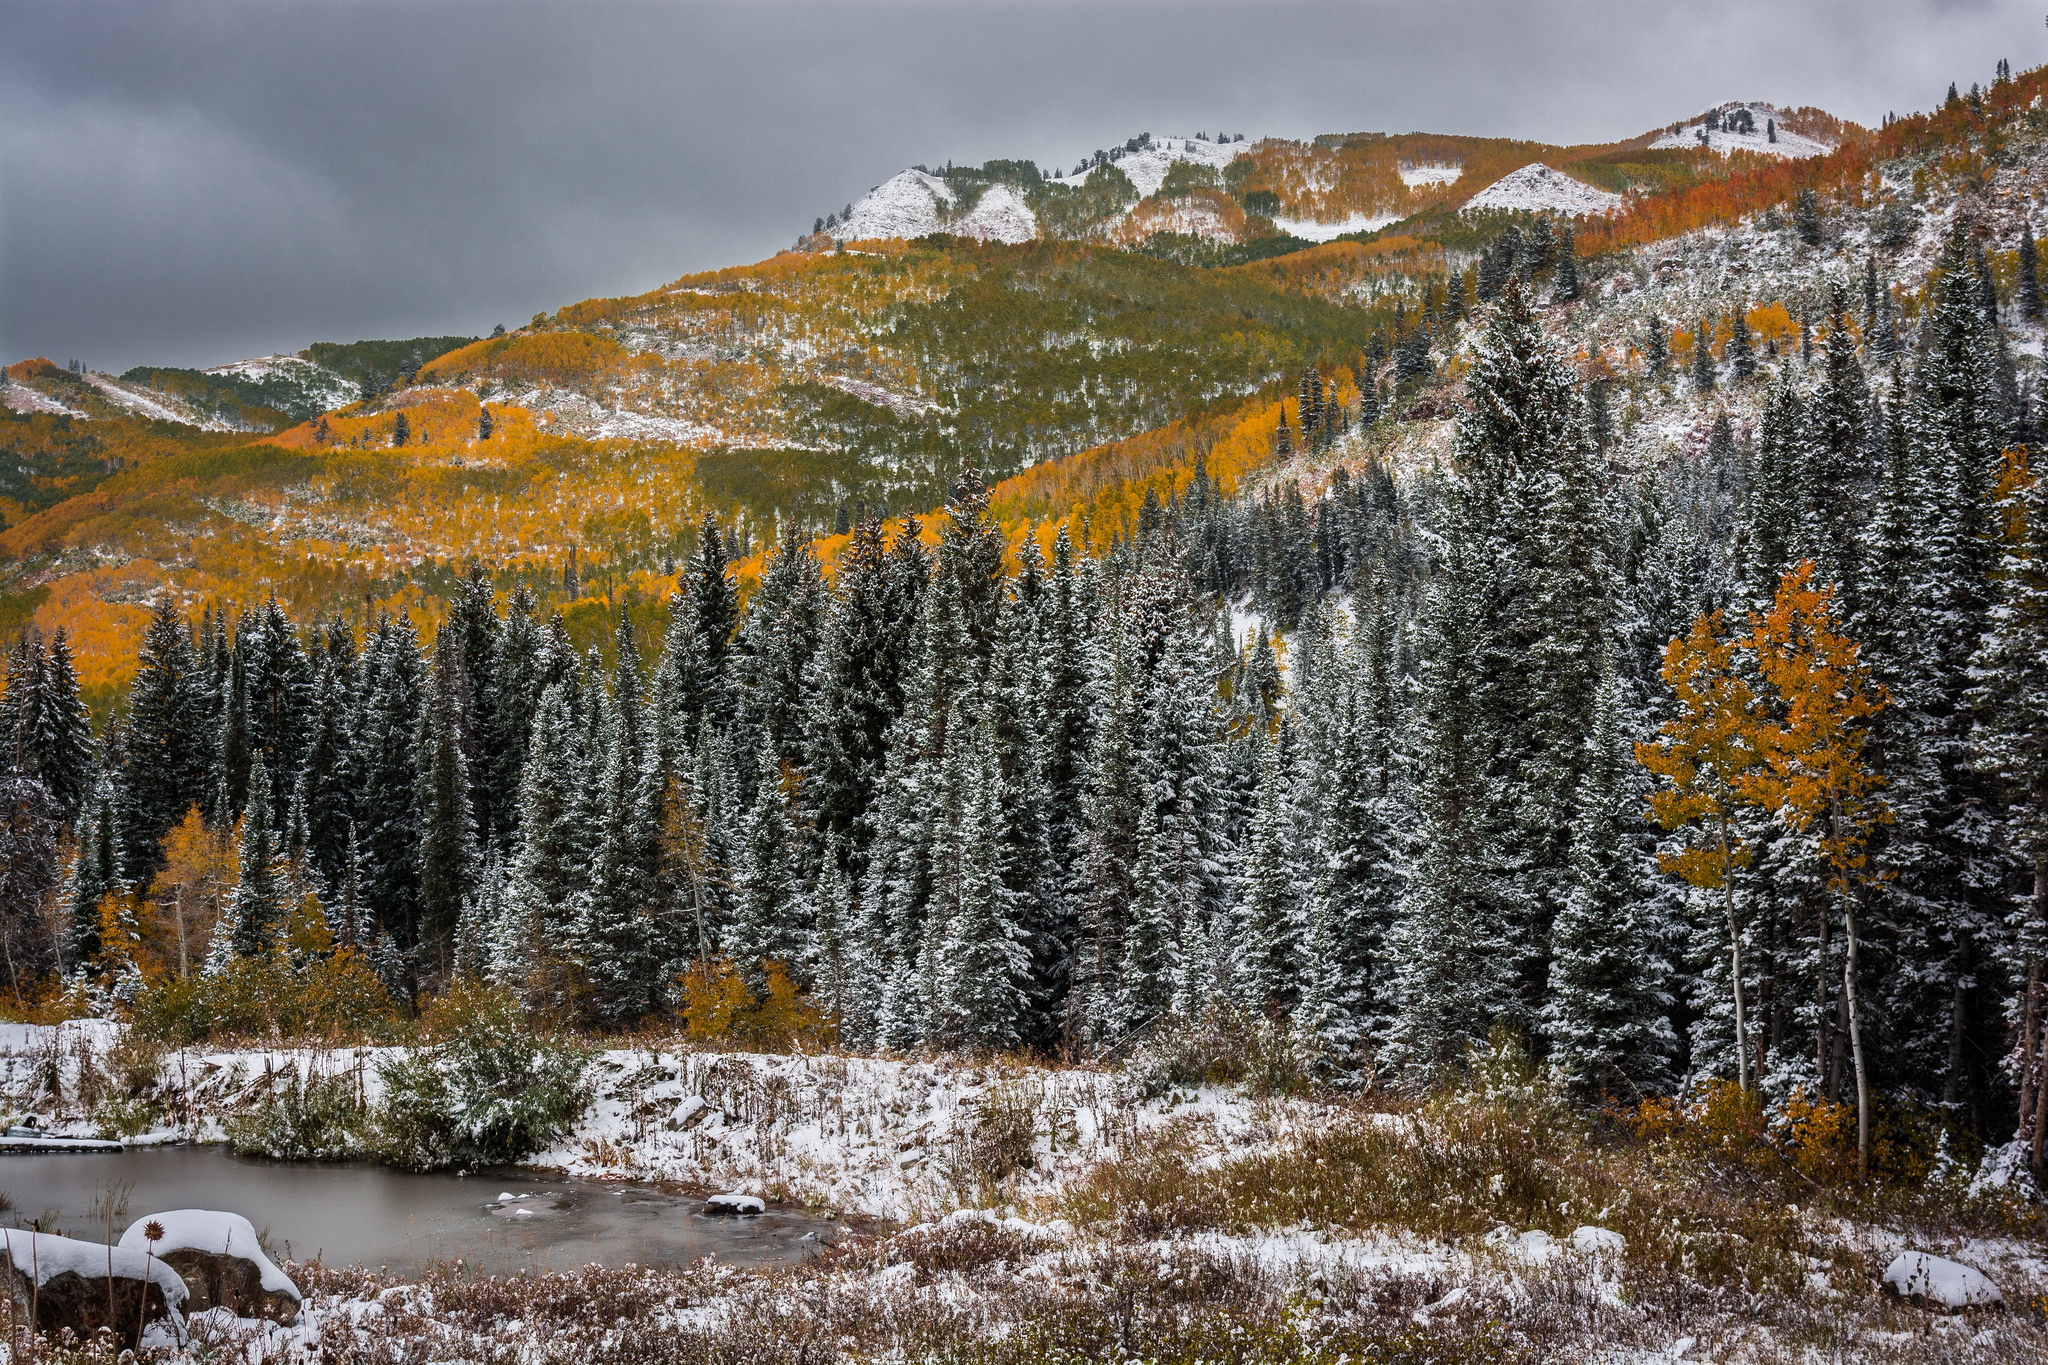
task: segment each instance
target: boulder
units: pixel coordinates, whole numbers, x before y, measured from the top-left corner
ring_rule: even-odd
[[[188,1297],[186,1284],[174,1268],[136,1251],[45,1233],[8,1229],[0,1231],[0,1258],[4,1258],[12,1293],[14,1321],[54,1334],[68,1328],[81,1339],[89,1339],[103,1327],[111,1327],[120,1340],[132,1343],[146,1323],[167,1320],[175,1336],[184,1333],[183,1307]]]
[[[1990,1280],[1974,1267],[1923,1252],[1907,1251],[1895,1257],[1882,1276],[1885,1292],[1921,1305],[1953,1311],[1970,1308],[1992,1308],[2002,1306],[2002,1293]]]
[[[253,1225],[243,1216],[229,1212],[187,1209],[156,1213],[137,1220],[124,1232],[119,1245],[136,1252],[149,1248],[157,1259],[175,1269],[190,1293],[184,1311],[189,1314],[224,1306],[240,1318],[262,1318],[288,1325],[297,1319],[302,1297],[294,1282],[263,1252]],[[152,1229],[161,1235],[151,1242]]]

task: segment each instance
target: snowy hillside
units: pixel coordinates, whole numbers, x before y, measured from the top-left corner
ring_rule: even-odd
[[[970,212],[955,220],[947,216],[957,203],[955,193],[942,178],[909,169],[878,186],[854,205],[852,213],[833,232],[844,240],[911,239],[942,231],[981,239],[1015,243],[1032,240],[1038,233],[1035,216],[1014,189],[1005,185],[991,186]]]
[[[1720,107],[1710,115],[1686,126],[1682,131],[1668,132],[1651,143],[1651,149],[1682,149],[1704,145],[1722,156],[1737,150],[1800,160],[1832,152],[1834,145],[1785,130],[1782,113],[1771,105],[1736,103]],[[1772,138],[1772,123],[1778,124]]]
[[[835,235],[848,240],[859,240],[920,237],[938,230],[940,212],[952,206],[955,196],[942,179],[914,170],[905,170],[874,189],[855,204],[852,212],[835,231]]]
[[[207,368],[204,373],[253,380],[280,379],[299,387],[329,410],[340,408],[356,401],[359,396],[358,386],[343,376],[298,356],[275,354]]]
[[[1114,161],[1115,166],[1128,177],[1141,196],[1149,196],[1157,192],[1173,163],[1185,161],[1221,170],[1252,146],[1251,142],[1214,142],[1201,138],[1167,137]],[[1088,171],[1075,175],[1056,177],[1052,183],[1073,186],[1084,184],[1095,168],[1090,167]]]
[[[1558,172],[1541,163],[1532,163],[1505,176],[1473,197],[1466,205],[1467,210],[1499,210],[1560,213],[1575,216],[1612,212],[1623,204],[1624,196],[1603,191]]]

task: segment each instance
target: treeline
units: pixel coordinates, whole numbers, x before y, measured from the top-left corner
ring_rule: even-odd
[[[2038,1132],[2042,945],[2048,938],[2048,488],[2013,442],[2031,422],[1961,233],[1948,245],[1912,357],[1873,377],[1838,313],[1809,364],[1792,355],[1720,385],[1771,384],[1770,416],[1750,443],[1721,421],[1707,447],[1635,476],[1607,466],[1572,369],[1546,343],[1520,279],[1507,278],[1473,355],[1450,469],[1403,484],[1379,470],[1224,500],[1202,478],[1096,559],[1028,539],[1013,571],[978,479],[956,485],[935,548],[915,524],[860,523],[829,582],[801,538],[785,538],[742,609],[716,527],[707,525],[650,661],[623,622],[609,666],[475,569],[429,647],[402,618],[301,630],[273,605],[233,622],[159,605],[124,720],[93,745],[67,683],[63,642],[17,648],[4,704],[19,792],[10,837],[39,828],[53,886],[61,821],[78,831],[56,933],[36,948],[34,877],[10,871],[9,960],[92,974],[125,951],[106,937],[108,895],[148,895],[175,824],[237,831],[239,880],[210,934],[206,971],[279,949],[292,906],[316,905],[337,948],[359,947],[398,994],[483,976],[542,1008],[616,1026],[677,1005],[688,975],[785,969],[857,1046],[1096,1050],[1222,1001],[1291,1024],[1333,1074],[1392,1081],[1434,1074],[1506,1021],[1591,1090],[1631,1095],[1722,1076],[1777,1102],[1875,1096],[1980,1136]],[[1718,825],[1672,799],[1703,771],[1684,726],[1712,721],[1738,681],[1760,753],[1823,714],[1868,782],[1859,871],[1842,876],[1840,829],[1759,779]],[[1685,648],[1766,607],[1790,625],[1724,655],[1725,692],[1692,689]],[[1812,682],[1821,638],[1871,705],[1851,717]],[[1640,755],[1665,775],[1656,829]],[[1706,847],[1726,853],[1723,878],[1698,875]]]

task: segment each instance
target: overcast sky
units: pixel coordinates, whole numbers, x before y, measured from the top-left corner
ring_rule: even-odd
[[[1439,131],[1579,142],[1627,137],[1730,98],[1816,104],[1863,123],[1936,103],[1950,80],[1988,82],[1999,57],[2026,69],[2048,59],[2042,2],[1865,0],[1860,3],[1438,0],[1409,3],[1153,3],[839,0],[812,4],[381,3],[377,0],[24,4],[0,0],[0,358],[46,355],[116,372],[138,363],[208,365],[330,340],[481,332],[584,297],[639,292],[689,271],[763,258],[906,164],[1022,157],[1059,165],[1140,132],[1307,136],[1326,131]]]

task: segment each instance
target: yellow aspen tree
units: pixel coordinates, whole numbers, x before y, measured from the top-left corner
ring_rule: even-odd
[[[1888,704],[1884,688],[1869,679],[1856,643],[1836,629],[1832,585],[1814,586],[1815,565],[1808,559],[1784,574],[1768,614],[1752,616],[1747,644],[1774,705],[1775,723],[1764,733],[1763,768],[1745,780],[1751,799],[1774,810],[1788,829],[1800,834],[1824,823],[1821,852],[1827,867],[1827,889],[1841,904],[1845,937],[1843,978],[1858,1106],[1859,1175],[1867,1178],[1869,1154],[1869,1093],[1860,1030],[1857,994],[1856,886],[1874,880],[1867,853],[1871,830],[1892,818],[1879,792],[1884,780],[1864,757],[1869,721]]]
[[[1755,692],[1736,669],[1738,643],[1729,631],[1722,612],[1697,616],[1686,635],[1674,638],[1664,650],[1662,674],[1677,700],[1678,715],[1662,724],[1657,741],[1636,745],[1637,762],[1663,781],[1649,797],[1649,815],[1664,829],[1696,828],[1701,836],[1682,851],[1659,855],[1660,867],[1695,886],[1722,891],[1729,938],[1739,1088],[1751,1089],[1750,1047],[1743,982],[1742,943],[1734,893],[1735,872],[1748,864],[1753,851],[1734,833],[1732,821],[1738,806],[1747,800],[1748,783],[1764,762],[1764,733],[1768,722]]]

